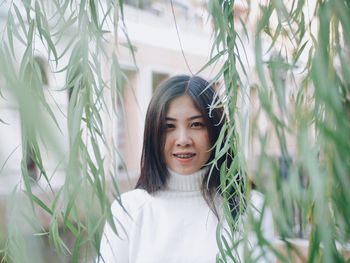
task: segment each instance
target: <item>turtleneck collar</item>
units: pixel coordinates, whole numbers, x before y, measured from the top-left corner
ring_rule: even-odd
[[[169,177],[167,183],[167,188],[168,190],[185,192],[195,191],[199,191],[201,190],[203,178],[207,172],[209,168],[210,167],[205,167],[192,174],[186,175],[182,175],[177,173],[173,171],[168,168],[169,173]]]

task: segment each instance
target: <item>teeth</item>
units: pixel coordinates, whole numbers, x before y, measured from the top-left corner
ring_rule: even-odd
[[[190,158],[194,156],[194,154],[174,154],[176,157],[186,159],[186,158]]]

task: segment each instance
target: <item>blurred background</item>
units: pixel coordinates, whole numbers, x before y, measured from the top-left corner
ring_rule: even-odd
[[[98,248],[101,229],[106,219],[111,221],[110,202],[134,187],[139,174],[145,113],[153,92],[162,81],[175,74],[197,74],[213,82],[222,96],[229,118],[236,121],[228,131],[231,136],[227,142],[236,154],[237,163],[247,176],[248,191],[257,190],[261,196],[263,211],[259,216],[252,216],[246,232],[255,231],[260,249],[258,255],[249,252],[244,262],[258,262],[272,251],[281,262],[344,262],[349,259],[350,222],[349,169],[350,129],[349,56],[349,3],[345,1],[211,1],[207,0],[33,1],[0,1],[0,257],[2,262],[92,262]],[[264,217],[269,217],[268,229],[260,229]],[[265,238],[264,233],[274,234]]]

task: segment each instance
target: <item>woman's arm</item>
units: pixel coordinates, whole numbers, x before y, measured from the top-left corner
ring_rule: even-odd
[[[116,227],[117,233],[114,232],[112,228],[108,222],[106,222],[102,236],[100,247],[100,257],[97,258],[96,263],[129,263],[129,238],[128,234],[130,225],[130,218],[129,216],[117,201],[114,201],[112,205],[112,211],[114,219],[114,223]]]

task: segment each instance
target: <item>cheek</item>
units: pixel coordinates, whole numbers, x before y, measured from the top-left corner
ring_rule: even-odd
[[[212,143],[211,143],[209,134],[208,129],[205,134],[206,140],[207,146],[208,144],[208,148],[211,148]]]
[[[167,133],[164,137],[164,152],[166,153],[170,151],[171,149],[171,135],[170,137]]]
[[[205,132],[201,137],[200,142],[201,140],[202,148],[203,150],[208,151],[211,149],[211,143],[209,137],[208,132]]]
[[[202,160],[203,164],[202,165],[208,162],[210,158],[212,150],[211,149],[211,142],[210,142],[208,134],[205,134],[202,138],[201,136],[202,142]]]

